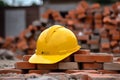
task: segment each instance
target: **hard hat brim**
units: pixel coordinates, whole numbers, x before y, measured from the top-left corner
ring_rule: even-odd
[[[29,61],[30,63],[41,64],[53,64],[58,62],[66,58],[75,52],[80,49],[80,46],[77,46],[76,50],[73,51],[73,52],[62,54],[64,55],[40,55],[34,54],[30,57]]]

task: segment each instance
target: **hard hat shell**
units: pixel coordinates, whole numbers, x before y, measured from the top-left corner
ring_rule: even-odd
[[[80,49],[80,45],[79,47],[77,39],[73,32],[66,28],[62,26],[58,25],[54,25],[50,27],[42,32],[38,38],[37,43],[35,54],[32,55],[29,60],[30,63],[45,64],[53,64],[58,62],[64,59],[73,53]]]

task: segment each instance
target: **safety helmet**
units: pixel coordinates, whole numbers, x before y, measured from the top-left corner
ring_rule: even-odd
[[[50,27],[43,31],[38,38],[36,46],[35,54],[32,55],[29,60],[30,63],[43,64],[53,64],[58,62],[64,59],[69,56],[73,53],[79,50],[80,49],[80,45],[79,47],[77,39],[73,32],[66,28],[60,25],[54,25]]]

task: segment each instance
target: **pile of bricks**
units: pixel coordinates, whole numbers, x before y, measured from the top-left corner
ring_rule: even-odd
[[[38,36],[38,32],[42,32],[46,27],[48,25],[60,24],[64,25],[68,28],[72,30],[76,35],[78,40],[79,40],[79,44],[80,44],[82,49],[90,49],[91,52],[101,52],[114,53],[115,55],[119,55],[120,51],[120,27],[119,29],[120,21],[120,2],[117,2],[113,4],[110,6],[102,6],[98,3],[93,3],[95,4],[90,5],[85,1],[80,1],[80,2],[75,9],[68,11],[68,14],[64,17],[61,16],[59,11],[49,9],[42,14],[41,19],[43,19],[44,24],[42,25],[40,29],[36,29],[38,28],[38,26],[30,25],[23,31],[21,32],[19,36],[15,37],[16,38],[7,37],[4,39],[0,37],[0,48],[4,48],[12,51],[18,54],[33,54],[35,49],[36,49],[36,41]]]
[[[32,64],[28,62],[28,61],[31,56],[32,55],[24,55],[21,62],[16,62],[15,64],[15,68],[13,69],[2,69],[0,70],[0,74],[12,73],[23,74],[37,73],[38,74],[45,74],[45,73],[51,76],[54,75],[61,75],[62,77],[63,78],[59,80],[66,80],[63,75],[67,74],[71,74],[72,79],[66,79],[69,80],[120,80],[120,59],[119,55],[120,51],[120,27],[119,29],[120,21],[120,1],[114,4],[110,6],[112,7],[106,6],[102,8],[101,9],[101,5],[97,3],[90,5],[86,2],[85,1],[81,1],[76,8],[76,9],[69,11],[65,18],[61,17],[60,13],[58,11],[52,10],[48,10],[42,17],[48,19],[50,14],[51,15],[53,16],[53,20],[48,21],[52,23],[52,25],[53,25],[55,21],[56,21],[64,25],[68,28],[72,30],[76,35],[80,45],[81,45],[82,49],[81,49],[65,59],[60,62],[53,64]],[[19,37],[20,38],[17,43],[17,48],[23,50],[30,48],[29,49],[28,54],[32,54],[36,47],[35,40],[33,37],[34,35],[29,37],[30,33],[36,31],[36,28],[34,27],[29,26],[26,30],[21,33]],[[13,50],[16,49],[15,45],[9,45],[12,41],[12,39],[8,38],[3,46]],[[29,38],[28,39],[24,38],[25,36]],[[114,54],[109,54],[112,53]],[[58,73],[61,72],[63,73]]]
[[[15,68],[13,69],[4,69],[0,70],[0,74],[12,73],[23,74],[29,74],[33,73],[42,74],[48,74],[49,76],[54,75],[61,75],[61,73],[65,74],[69,74],[77,79],[88,80],[118,80],[120,79],[119,75],[120,67],[120,57],[115,57],[111,54],[103,53],[91,53],[90,50],[82,49],[81,49],[65,59],[60,62],[53,64],[32,64],[28,62],[28,61],[31,56],[32,55],[26,55],[23,57],[23,61],[15,63]],[[59,80],[64,80],[63,78]]]
[[[41,26],[36,26],[38,27],[31,25],[29,26],[27,27],[29,28],[27,28],[20,33],[17,37],[10,37],[8,36],[4,38],[0,37],[0,49],[4,49],[12,51],[14,54],[15,52],[16,57],[20,59],[21,59],[23,55],[27,54],[31,54],[32,55],[33,54],[36,47],[36,40],[38,39],[35,39],[39,37],[37,36],[47,27]]]
[[[15,68],[18,69],[20,69],[27,72],[24,73],[39,72],[37,73],[49,72],[53,70],[53,71],[56,70],[66,70],[64,71],[69,70],[97,70],[98,72],[101,71],[101,72],[105,70],[116,70],[120,70],[120,67],[119,58],[115,60],[112,59],[114,58],[112,54],[102,53],[92,53],[88,50],[80,50],[78,51],[72,55],[70,56],[58,63],[52,64],[30,64],[28,61],[31,56],[32,55],[26,55],[23,57],[23,61],[22,62],[18,62],[15,64]],[[112,71],[114,72],[116,71]],[[117,71],[116,72],[117,74]]]
[[[72,19],[70,20],[74,23],[71,25],[75,27],[75,29],[73,29],[73,33],[74,31],[78,39],[80,44],[81,44],[82,48],[89,49],[93,52],[99,52],[116,53],[114,54],[120,53],[120,43],[119,45],[120,37],[120,31],[119,26],[120,22],[119,24],[120,18],[119,19],[120,10],[119,12],[120,3],[118,2],[114,4],[110,7],[108,6],[104,6],[106,7],[101,8],[100,4],[97,3],[90,6],[86,8],[87,7],[81,6],[86,3],[83,1],[82,3],[81,1],[77,8],[77,9],[76,13],[77,11],[80,12],[75,14],[78,15],[78,17],[76,17],[78,22],[76,22]],[[81,15],[81,16],[79,19],[79,15]],[[86,5],[88,6],[87,2]],[[70,14],[69,16],[71,16]],[[75,24],[77,25],[74,25]]]
[[[68,11],[68,13],[65,17],[61,17],[61,16],[58,11],[52,10],[48,10],[43,14],[42,18],[49,19],[47,20],[52,19],[48,16],[52,15],[53,19],[52,17],[53,22],[59,22],[61,24],[66,25],[66,27],[72,30],[76,35],[79,41],[79,43],[82,47],[84,49],[89,49],[93,52],[102,52],[113,53],[117,54],[120,53],[120,30],[119,26],[120,22],[120,2],[117,2],[113,4],[110,6],[102,6],[98,3],[93,3],[95,4],[90,5],[85,1],[80,1],[80,2],[75,9]],[[53,15],[56,14],[56,16]]]

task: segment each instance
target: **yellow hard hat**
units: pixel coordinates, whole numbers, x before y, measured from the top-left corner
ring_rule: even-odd
[[[81,48],[80,47],[78,44],[76,37],[73,32],[66,28],[60,25],[54,25],[49,28],[43,31],[38,38],[37,43],[35,54],[32,55],[29,60],[30,63],[45,64],[53,64],[58,62],[64,59]]]

